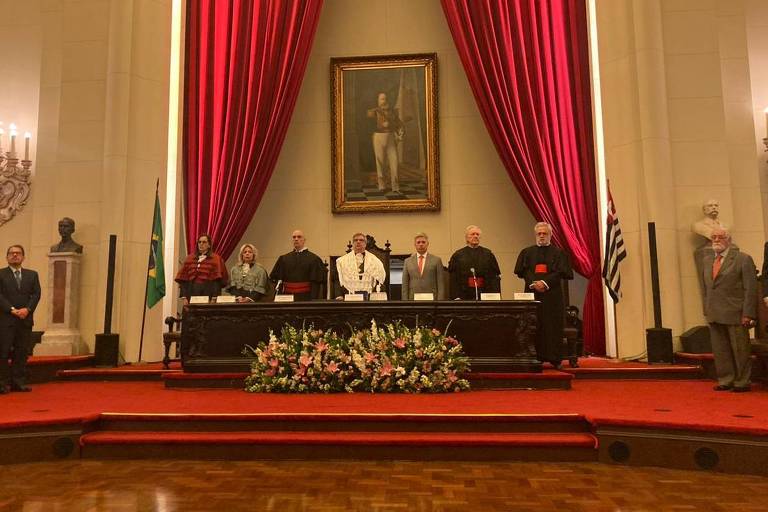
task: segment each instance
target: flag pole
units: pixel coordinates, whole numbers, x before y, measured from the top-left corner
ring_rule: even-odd
[[[145,278],[145,295],[142,303],[143,307],[142,322],[141,324],[140,341],[137,363],[142,363],[143,340],[144,336],[145,324],[147,308],[148,285],[149,277],[148,270],[152,260],[152,256],[151,239],[150,242],[150,249],[148,254],[147,271]],[[155,217],[155,211],[154,200],[153,202],[153,207],[152,226],[150,232],[154,233]],[[159,193],[159,177],[156,182],[156,200]]]

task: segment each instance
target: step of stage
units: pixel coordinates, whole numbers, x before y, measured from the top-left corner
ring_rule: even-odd
[[[171,363],[170,369],[163,368],[162,363],[130,363],[115,367],[95,367],[91,366],[74,369],[58,370],[56,376],[59,380],[74,381],[158,381],[162,380],[164,374],[182,373],[180,363],[176,362]]]
[[[109,458],[214,459],[240,460],[257,459],[359,459],[408,460],[522,460],[595,461],[597,456],[597,439],[592,433],[444,433],[376,432],[357,433],[343,432],[205,432],[170,433],[166,432],[117,432],[88,433],[80,438],[81,457],[103,459]]]
[[[519,414],[506,415],[362,414],[194,414],[190,415],[164,414],[116,414],[106,413],[86,426],[87,433],[80,437],[81,456],[85,458],[223,458],[246,459],[361,458],[387,459],[506,460],[595,460],[597,455],[597,441],[586,418],[577,414],[531,415]]]
[[[591,433],[591,426],[584,416],[577,414],[384,414],[358,413],[275,413],[227,414],[148,414],[102,413],[85,427],[89,431],[114,431],[193,432],[197,431],[216,432],[274,431],[357,432],[403,432],[522,433]]]
[[[552,370],[539,373],[472,373],[467,376],[472,389],[492,389],[567,390],[571,388],[572,375]],[[162,375],[166,388],[244,388],[248,373],[203,373],[181,372],[169,372]]]
[[[567,373],[578,379],[642,379],[665,380],[685,380],[706,378],[706,375],[701,366],[688,364],[678,364],[674,365],[663,365],[639,367],[624,367],[618,366],[614,368],[608,367],[579,367],[575,368],[563,367],[560,371]]]
[[[181,373],[181,370],[145,370],[141,369],[131,370],[122,370],[86,368],[75,370],[61,370],[56,373],[58,380],[77,381],[162,381],[167,373]]]
[[[29,383],[35,384],[49,382],[57,379],[58,372],[78,369],[80,368],[93,366],[94,355],[79,355],[77,356],[31,356],[27,362],[27,369],[29,373]]]

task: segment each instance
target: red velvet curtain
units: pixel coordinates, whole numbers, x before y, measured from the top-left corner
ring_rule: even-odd
[[[206,232],[213,238],[215,251],[227,259],[243,235],[259,204],[273,172],[291,117],[309,56],[323,0],[187,0],[187,13],[184,154],[186,205],[186,230],[188,250],[194,250],[197,236]]]
[[[585,0],[442,0],[443,9],[481,114],[510,177],[532,214],[554,226],[554,243],[570,252],[576,270],[589,279],[583,311],[585,347],[590,353],[605,354],[605,335],[600,262],[599,229],[593,147],[586,8]]]

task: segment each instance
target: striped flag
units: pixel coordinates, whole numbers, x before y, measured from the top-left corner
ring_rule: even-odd
[[[621,295],[620,291],[621,281],[619,269],[619,264],[626,256],[623,239],[610,189],[608,187],[608,202],[607,225],[605,240],[605,251],[603,267],[603,276],[605,284],[609,292],[615,303],[617,303]]]

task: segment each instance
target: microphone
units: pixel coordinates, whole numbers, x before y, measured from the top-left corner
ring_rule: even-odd
[[[479,295],[477,283],[477,279],[474,267],[471,267],[470,270],[473,276],[474,283],[475,297],[476,300],[479,300]]]
[[[280,288],[283,282],[282,280],[278,280],[275,287],[276,293],[280,293]]]

